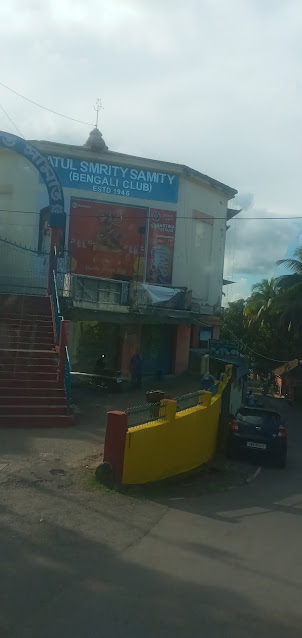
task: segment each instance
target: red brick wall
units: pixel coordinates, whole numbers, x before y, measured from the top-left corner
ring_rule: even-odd
[[[174,371],[176,373],[180,373],[184,372],[188,369],[190,344],[191,330],[190,326],[181,325],[176,327],[176,339],[175,348]]]

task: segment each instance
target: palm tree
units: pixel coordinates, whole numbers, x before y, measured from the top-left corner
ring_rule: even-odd
[[[295,250],[294,254],[294,258],[290,259],[284,259],[277,261],[277,266],[283,266],[288,269],[292,271],[292,273],[288,275],[283,275],[279,277],[277,281],[281,284],[282,288],[288,289],[288,287],[301,283],[301,292],[302,290],[302,247],[300,247]]]
[[[296,249],[293,259],[284,259],[277,262],[277,266],[282,266],[290,270],[291,274],[281,275],[277,280],[280,293],[277,298],[275,306],[283,322],[287,325],[288,331],[293,330],[299,338],[302,331],[302,246]]]
[[[279,277],[278,278],[264,279],[252,287],[252,292],[246,303],[245,311],[245,315],[247,323],[247,333],[250,337],[251,348],[257,349],[253,344],[259,343],[258,351],[268,358],[284,360],[291,357],[293,353],[297,352],[296,333],[292,332],[292,338],[289,338],[288,331],[289,320],[286,314],[289,308],[290,290],[289,286],[287,296],[283,296],[283,287]]]
[[[249,324],[255,321],[260,320],[270,319],[271,312],[270,312],[273,300],[277,297],[279,290],[279,286],[278,281],[274,278],[270,279],[264,279],[260,282],[252,286],[252,292],[246,303],[245,312]]]

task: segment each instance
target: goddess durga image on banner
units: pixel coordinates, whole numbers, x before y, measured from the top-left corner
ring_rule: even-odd
[[[111,279],[120,278],[130,279],[134,277],[142,278],[144,270],[145,250],[145,231],[147,215],[147,208],[86,200],[72,199],[70,206],[69,245],[73,259],[73,273]],[[140,228],[144,228],[144,232],[141,236]]]
[[[112,212],[102,214],[102,210],[101,213],[97,218],[98,221],[101,225],[101,229],[97,232],[96,236],[95,245],[105,247],[112,249],[122,250],[123,248],[122,238],[121,225],[122,218]]]

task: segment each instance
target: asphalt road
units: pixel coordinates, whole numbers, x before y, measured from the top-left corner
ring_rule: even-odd
[[[68,481],[68,477],[54,472],[47,481],[38,465],[30,472],[20,469],[5,476],[1,484],[1,607],[0,638],[94,638],[102,636],[118,638],[164,637],[244,638],[262,636],[269,638],[295,638],[302,635],[302,417],[289,407],[287,416],[290,443],[287,470],[263,468],[256,480],[248,485],[197,498],[177,498],[161,502],[144,501],[104,491],[86,492]],[[64,461],[54,460],[61,468]]]

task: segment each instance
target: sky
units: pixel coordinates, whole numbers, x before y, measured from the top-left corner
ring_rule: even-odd
[[[275,261],[292,254],[302,235],[302,220],[268,220],[269,217],[296,217],[301,215],[300,194],[302,156],[302,37],[302,0],[148,0],[23,0],[8,0],[0,4],[0,41],[1,65],[0,82],[39,103],[61,113],[88,123],[80,124],[54,115],[18,97],[0,85],[0,129],[17,133],[15,126],[28,139],[41,139],[78,144],[84,143],[95,121],[94,105],[97,97],[102,99],[99,127],[109,148],[116,151],[186,164],[237,189],[240,195],[229,204],[243,209],[231,223],[227,233],[225,277],[237,282],[225,288],[225,303],[247,296],[255,282],[277,274]]]

